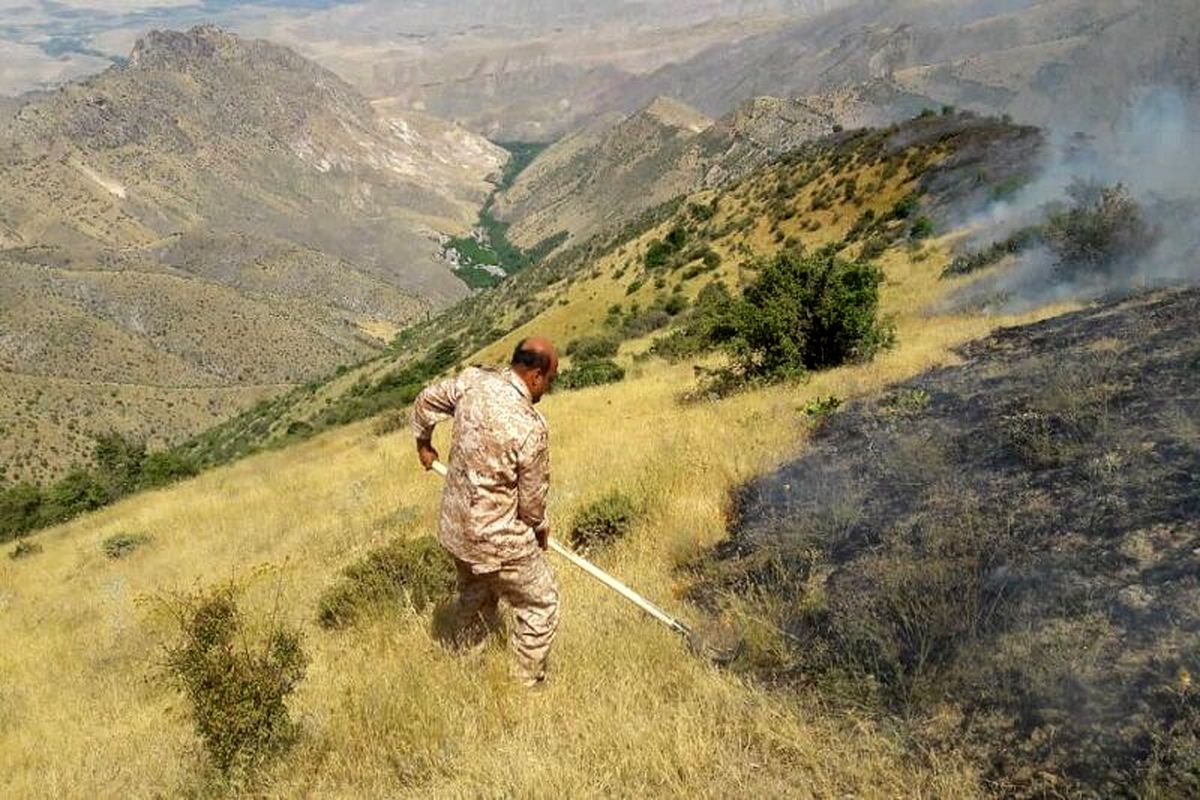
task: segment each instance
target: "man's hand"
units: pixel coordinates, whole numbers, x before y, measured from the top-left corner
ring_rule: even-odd
[[[434,462],[440,460],[439,454],[430,441],[419,441],[417,443],[417,451],[420,462],[426,471],[431,470]]]
[[[535,535],[539,548],[544,551],[548,549],[548,543],[550,536],[550,529],[548,524],[546,524],[534,530]]]

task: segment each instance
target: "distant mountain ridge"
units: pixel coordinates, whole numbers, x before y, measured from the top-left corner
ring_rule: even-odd
[[[630,221],[639,214],[679,196],[705,188],[716,188],[742,177],[772,158],[839,129],[876,125],[917,113],[929,100],[903,93],[880,81],[804,98],[755,97],[716,121],[678,100],[660,97],[628,117],[607,114],[583,130],[550,146],[520,175],[512,187],[498,195],[495,208],[501,218],[513,224],[510,233],[515,242],[528,248],[565,230],[569,235],[563,246]]]
[[[631,110],[662,94],[673,96],[710,115],[723,115],[752,95],[804,96],[875,80],[890,81],[897,90],[987,113],[1008,113],[1023,121],[1066,129],[1101,130],[1126,111],[1131,95],[1142,88],[1170,86],[1194,98],[1200,90],[1200,5],[1187,0],[863,0],[724,46],[715,46],[687,60],[664,66],[646,78],[621,86],[606,102]]]

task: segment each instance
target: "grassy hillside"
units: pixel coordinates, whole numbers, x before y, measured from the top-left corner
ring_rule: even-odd
[[[398,342],[410,354],[368,364],[271,404],[212,435],[234,455],[267,443],[312,438],[219,467],[174,488],[140,495],[25,541],[24,557],[0,560],[0,731],[0,774],[14,796],[212,795],[224,790],[208,768],[178,695],[161,683],[162,648],[177,632],[156,597],[235,580],[253,629],[279,616],[298,626],[312,663],[292,702],[300,739],[246,791],[257,796],[846,796],[975,796],[983,792],[976,769],[955,755],[923,755],[891,724],[852,710],[830,710],[817,692],[776,692],[700,662],[674,637],[586,578],[555,561],[564,596],[564,619],[546,691],[529,696],[509,684],[504,646],[497,642],[479,656],[463,659],[446,652],[431,634],[431,613],[386,601],[351,628],[332,632],[317,625],[318,600],[347,567],[387,542],[432,534],[440,484],[417,468],[408,432],[369,419],[311,436],[321,425],[394,405],[414,386],[454,361],[499,361],[524,331],[542,331],[562,340],[607,331],[626,336],[616,357],[628,374],[622,383],[552,395],[542,404],[551,424],[554,473],[551,521],[563,536],[585,504],[617,489],[639,510],[629,536],[598,554],[600,562],[664,605],[700,617],[685,599],[693,581],[681,567],[724,538],[731,490],[801,451],[811,432],[814,406],[871,395],[933,367],[957,361],[952,349],[997,327],[1062,311],[1048,308],[1021,318],[940,312],[939,299],[972,279],[940,280],[949,256],[944,241],[914,239],[907,198],[935,176],[954,175],[956,154],[1013,130],[969,121],[925,121],[910,130],[846,136],[785,159],[721,195],[699,196],[661,210],[630,230],[615,233],[612,251],[576,252],[531,269]],[[693,297],[716,278],[739,286],[749,254],[774,252],[793,236],[812,248],[832,243],[855,255],[867,245],[860,234],[884,237],[882,311],[894,321],[898,345],[869,362],[816,373],[804,384],[783,384],[718,400],[680,404],[708,355],[675,364],[641,356],[663,332],[632,321],[672,294]],[[650,268],[645,256],[685,225],[688,240]],[[701,242],[719,256],[717,265],[686,255]]]
[[[756,257],[799,245],[814,250],[832,245],[847,256],[878,255],[889,247],[902,246],[918,261],[929,256],[921,240],[909,237],[918,218],[928,216],[934,229],[946,229],[956,214],[988,204],[999,187],[1016,185],[1034,171],[1043,141],[1038,130],[959,114],[932,114],[884,129],[845,132],[808,144],[766,164],[722,190],[710,190],[668,202],[525,269],[507,281],[401,333],[388,354],[268,402],[200,436],[185,449],[202,462],[214,463],[408,403],[426,378],[447,366],[429,355],[436,349],[452,363],[467,363],[477,351],[492,358],[535,329],[566,343],[577,337],[604,331],[631,341],[629,353],[647,349],[650,341],[632,341],[677,323],[658,312],[676,294],[691,301],[708,285],[719,281],[735,290],[754,274],[749,267]],[[662,248],[674,231],[681,231],[687,241],[665,253]],[[663,261],[645,260],[655,241]]]
[[[440,484],[417,469],[406,432],[379,437],[364,423],[337,430],[299,446],[253,457],[167,491],[137,497],[36,538],[44,553],[0,564],[6,595],[0,623],[6,741],[0,761],[10,791],[21,796],[203,792],[205,777],[197,744],[173,694],[147,678],[171,629],[146,599],[164,591],[235,579],[248,585],[247,606],[258,619],[275,607],[302,627],[313,664],[294,705],[304,730],[299,748],[265,776],[260,792],[268,796],[541,794],[816,794],[968,796],[977,792],[974,774],[956,761],[923,762],[907,754],[902,742],[864,718],[822,711],[819,698],[768,694],[688,657],[680,642],[560,563],[565,615],[551,685],[531,699],[507,684],[505,652],[496,644],[477,661],[458,661],[430,639],[428,617],[386,607],[374,622],[345,632],[325,632],[315,624],[317,598],[342,568],[391,538],[430,535]],[[641,365],[625,384],[550,397],[544,405],[552,427],[555,476],[552,522],[562,532],[584,502],[621,487],[648,504],[630,539],[603,556],[603,563],[667,606],[683,608],[678,567],[723,536],[727,491],[795,451],[809,433],[805,404],[818,397],[866,394],[952,358],[948,348],[1010,320],[927,316],[925,308],[940,292],[935,261],[916,265],[900,253],[887,261],[886,310],[896,315],[902,346],[873,363],[823,373],[804,386],[784,386],[720,402],[680,407],[675,398],[691,378],[691,366]],[[100,545],[116,533],[146,533],[151,542],[121,561],[106,559]]]

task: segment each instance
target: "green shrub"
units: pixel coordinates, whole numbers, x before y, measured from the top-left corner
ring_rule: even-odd
[[[383,606],[407,603],[418,613],[450,594],[455,586],[455,571],[453,561],[436,540],[430,537],[399,539],[381,548],[368,553],[366,557],[343,570],[340,580],[323,593],[318,603],[317,621],[324,627],[338,629],[348,627],[365,613]]]
[[[151,542],[151,537],[145,534],[137,534],[121,533],[112,535],[104,540],[101,545],[101,549],[108,558],[116,560],[125,558],[136,550]]]
[[[745,290],[743,299],[730,305],[732,335],[726,345],[738,374],[745,378],[783,379],[799,376],[810,370],[833,367],[852,360],[868,358],[891,341],[891,329],[878,318],[879,288],[883,278],[882,270],[870,263],[843,261],[831,252],[823,251],[808,257],[784,252],[759,266],[759,275]]]
[[[44,524],[51,524],[69,519],[104,506],[113,499],[107,488],[92,471],[76,467],[47,491],[42,515]]]
[[[583,363],[575,367],[563,371],[559,376],[556,384],[557,388],[569,391],[594,386],[615,383],[625,379],[625,370],[620,365],[610,360],[596,360]]]
[[[572,341],[566,346],[565,354],[580,361],[588,361],[613,357],[617,354],[620,343],[619,339],[614,335],[602,334],[581,337]]]
[[[688,302],[687,298],[680,294],[674,294],[663,303],[662,308],[668,315],[674,317],[686,310],[688,306]]]
[[[27,540],[20,540],[17,544],[9,553],[10,560],[18,560],[36,555],[43,551],[43,547],[38,543]]]
[[[708,204],[702,204],[694,202],[688,204],[688,212],[693,219],[699,222],[704,222],[709,220],[716,214],[717,199],[715,198]]]
[[[891,219],[908,219],[916,215],[920,207],[920,202],[917,194],[909,194],[895,203],[892,208],[889,215]]]
[[[921,240],[929,238],[934,234],[934,225],[932,221],[928,216],[922,215],[915,220],[910,231],[910,237],[915,240]]]
[[[573,547],[582,550],[587,550],[606,545],[628,534],[633,524],[640,515],[639,505],[630,497],[621,491],[613,491],[586,506],[578,512],[572,525],[569,538]]]
[[[677,361],[709,351],[727,341],[733,335],[731,306],[735,302],[722,283],[712,283],[705,287],[700,293],[690,312],[686,314],[682,325],[653,345],[651,352],[670,361]]]
[[[142,478],[143,464],[146,458],[146,448],[144,443],[134,441],[114,432],[96,437],[93,457],[97,473],[97,482],[103,484],[107,493],[115,498],[134,492],[138,488]]]
[[[986,248],[956,257],[943,271],[942,278],[971,274],[997,263],[1009,255],[1018,254],[1043,241],[1043,233],[1041,228],[1035,226],[1020,229],[1003,241],[994,242]]]
[[[668,244],[660,240],[656,239],[651,241],[648,247],[643,261],[644,265],[647,270],[653,270],[658,269],[668,264],[675,250]]]
[[[198,465],[186,454],[175,451],[161,451],[152,453],[146,456],[141,466],[139,488],[160,488],[187,478],[193,477],[199,473]]]
[[[41,523],[44,496],[42,490],[30,484],[24,483],[0,490],[0,542],[8,541],[20,535],[36,529]]]
[[[801,413],[811,418],[817,418],[827,416],[842,406],[842,400],[834,396],[827,396],[829,397],[817,398],[807,403],[801,407]]]
[[[1125,187],[1120,184],[1110,187],[1088,182],[1076,182],[1067,190],[1073,205],[1069,210],[1053,215],[1046,228],[1045,235],[1047,243],[1057,259],[1057,268],[1060,274],[1068,278],[1100,274],[1111,274],[1136,258],[1145,256],[1155,245],[1159,235],[1144,219],[1140,205],[1130,197]]]
[[[165,665],[169,681],[188,699],[194,728],[214,766],[226,777],[238,770],[248,770],[288,745],[295,736],[285,700],[304,676],[307,664],[299,633],[272,621],[259,641],[252,641],[245,633],[242,617],[232,590],[224,589],[205,594],[174,598],[168,605],[180,627],[180,640],[166,648]]]

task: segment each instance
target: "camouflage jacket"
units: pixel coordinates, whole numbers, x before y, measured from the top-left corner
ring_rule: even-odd
[[[447,485],[443,495],[439,525],[439,540],[448,551],[480,573],[499,570],[500,564],[525,557],[537,552],[535,531],[547,527],[545,508],[549,482],[548,427],[543,417],[534,409],[527,385],[512,371],[472,367],[455,377],[428,386],[415,400],[411,426],[417,440],[428,440],[439,421],[454,419]]]

